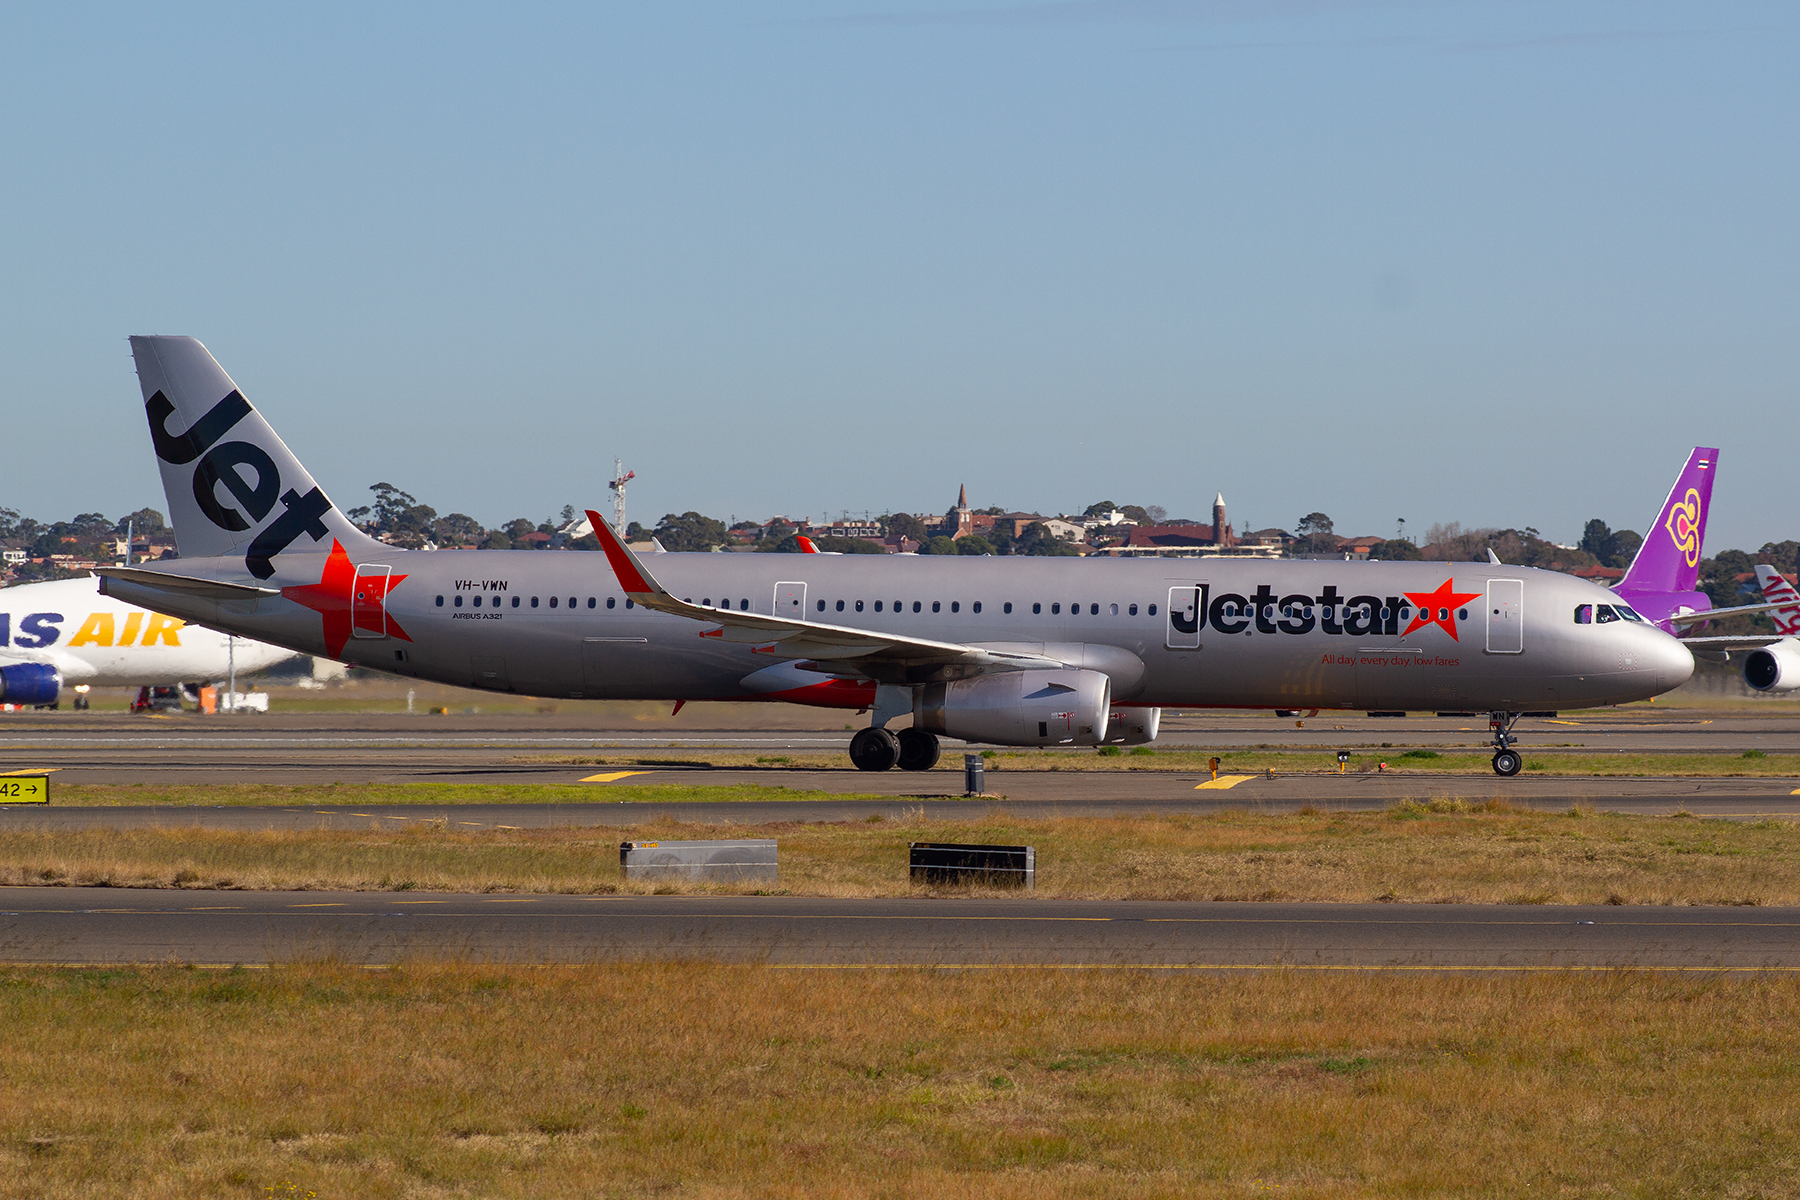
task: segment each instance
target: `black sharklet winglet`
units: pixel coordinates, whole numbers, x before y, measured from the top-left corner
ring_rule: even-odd
[[[991,651],[958,643],[896,635],[735,610],[712,608],[676,598],[662,586],[598,511],[585,510],[621,588],[633,602],[651,610],[704,622],[718,627],[700,635],[731,641],[774,645],[768,651],[786,657],[814,659],[848,658],[913,662],[926,661],[953,662],[1002,669],[1057,669],[1066,666],[1060,660],[1034,655]]]

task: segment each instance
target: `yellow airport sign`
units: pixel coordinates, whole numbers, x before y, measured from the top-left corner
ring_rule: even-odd
[[[45,775],[0,777],[0,804],[49,804],[49,778]]]

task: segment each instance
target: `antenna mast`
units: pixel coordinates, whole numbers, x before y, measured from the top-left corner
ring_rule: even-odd
[[[615,529],[621,537],[625,537],[626,523],[626,486],[635,476],[635,472],[625,470],[621,459],[615,457],[615,476],[608,485],[615,495],[614,505],[615,513]]]

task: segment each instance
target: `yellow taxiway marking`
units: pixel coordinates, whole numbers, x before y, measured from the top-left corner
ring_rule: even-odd
[[[1581,722],[1563,719],[1547,719],[1547,723],[1571,726],[1576,726],[1582,724]]]
[[[23,776],[39,776],[60,770],[62,768],[47,767],[0,772],[0,776],[10,777]]]
[[[1795,789],[1788,794],[1792,795],[1800,795],[1800,789]]]
[[[579,782],[608,783],[632,776],[650,773],[645,771],[619,771],[594,775],[582,778]]]
[[[458,824],[469,826],[480,826],[484,823],[467,821],[459,821]]]
[[[289,904],[288,907],[305,908],[344,907],[344,903],[306,903],[302,904]]]
[[[1243,782],[1256,778],[1256,776],[1246,775],[1226,775],[1196,785],[1195,790],[1220,790],[1229,789]]]
[[[521,827],[506,825],[498,825],[494,828],[509,830],[519,830]]]

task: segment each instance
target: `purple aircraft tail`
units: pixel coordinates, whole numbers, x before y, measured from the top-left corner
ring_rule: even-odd
[[[1643,543],[1616,591],[1626,595],[1644,595],[1694,592],[1698,581],[1698,565],[1702,557],[1705,528],[1718,454],[1715,448],[1694,448],[1652,527],[1645,531]]]

